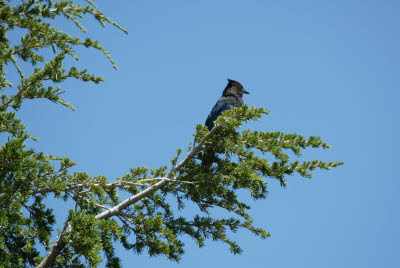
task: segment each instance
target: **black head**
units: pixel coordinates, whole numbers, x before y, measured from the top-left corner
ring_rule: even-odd
[[[224,90],[222,95],[225,96],[233,95],[234,96],[243,96],[243,94],[250,94],[243,88],[242,84],[234,80],[228,79],[228,83],[225,89]]]

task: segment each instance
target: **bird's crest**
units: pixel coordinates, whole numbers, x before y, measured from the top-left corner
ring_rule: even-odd
[[[243,88],[242,84],[234,80],[228,78],[228,83],[225,89],[224,90],[222,95],[225,96],[233,95],[234,96],[241,96],[244,94],[250,94]]]

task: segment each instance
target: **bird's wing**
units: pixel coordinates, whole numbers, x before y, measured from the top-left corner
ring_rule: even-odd
[[[230,103],[223,99],[222,100],[220,99],[215,105],[210,113],[207,118],[205,125],[211,130],[211,127],[212,129],[214,125],[213,123],[217,118],[223,111],[228,110],[232,108],[232,106]]]
[[[224,100],[221,100],[216,103],[216,104],[213,108],[211,112],[213,114],[215,114],[219,116],[222,112],[231,108],[231,105],[229,104]]]

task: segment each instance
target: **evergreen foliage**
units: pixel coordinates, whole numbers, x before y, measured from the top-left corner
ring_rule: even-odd
[[[315,168],[328,169],[343,164],[338,162],[308,161],[291,161],[289,155],[301,156],[301,151],[309,147],[326,149],[330,147],[318,137],[305,138],[301,135],[247,130],[239,132],[238,128],[247,120],[258,120],[268,112],[264,109],[244,106],[226,112],[216,120],[214,128],[210,131],[203,125],[197,125],[193,143],[188,148],[186,157],[180,148],[169,169],[167,165],[151,171],[145,167],[133,168],[123,177],[110,180],[103,176],[93,177],[85,173],[68,171],[75,163],[67,158],[48,155],[25,147],[26,139],[36,139],[25,130],[24,124],[16,116],[24,100],[44,98],[73,109],[71,105],[61,98],[63,91],[53,85],[70,78],[97,83],[102,82],[102,78],[71,66],[68,70],[63,68],[63,61],[68,56],[79,59],[74,52],[74,46],[92,47],[103,53],[116,69],[115,63],[105,49],[96,41],[89,38],[82,40],[52,26],[51,22],[59,16],[63,16],[85,32],[80,20],[85,15],[92,16],[103,26],[110,24],[125,32],[123,28],[108,18],[89,0],[83,6],[72,0],[57,2],[48,0],[22,1],[11,6],[11,1],[0,0],[0,88],[2,92],[0,110],[0,132],[7,140],[0,147],[0,259],[4,267],[36,266],[40,267],[97,266],[102,262],[101,253],[106,257],[106,267],[120,267],[120,262],[113,246],[118,243],[138,254],[147,251],[150,256],[163,255],[178,262],[184,252],[181,236],[186,235],[192,237],[201,248],[207,239],[226,243],[235,255],[243,250],[229,236],[230,232],[246,229],[263,239],[270,235],[265,230],[255,227],[249,211],[250,207],[239,199],[237,193],[239,189],[247,190],[254,199],[264,199],[267,193],[266,178],[278,179],[282,186],[286,186],[285,177],[296,172],[308,178]],[[54,214],[46,205],[52,198],[75,202],[57,235],[57,241],[51,241],[51,235],[56,229]],[[6,33],[14,29],[22,29],[25,33],[18,44],[11,44]],[[190,201],[199,208],[199,213],[190,218],[181,216],[181,212]],[[14,65],[20,76],[19,81],[8,81],[5,68]],[[19,67],[18,61],[29,63],[35,68],[29,75]],[[231,217],[217,217],[212,209],[217,207],[226,210]],[[50,47],[54,54],[51,59],[46,60],[44,54]],[[130,193],[130,197],[123,201],[119,195],[122,191]],[[39,246],[43,246],[47,252],[44,256],[40,254]],[[171,200],[176,200],[177,207],[171,206]]]

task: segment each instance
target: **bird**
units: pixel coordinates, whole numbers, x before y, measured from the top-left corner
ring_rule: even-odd
[[[205,124],[210,132],[214,126],[214,122],[221,113],[226,110],[229,110],[235,107],[241,107],[244,103],[243,98],[243,94],[249,94],[249,92],[244,89],[241,83],[234,80],[228,79],[228,83],[223,92],[222,95],[212,109],[207,118]]]

